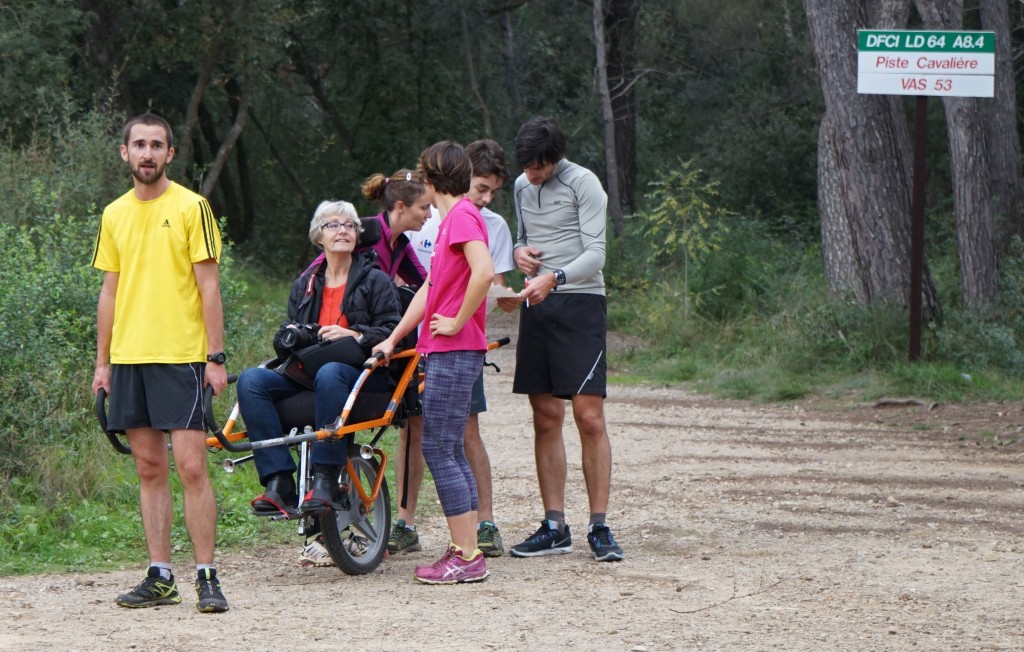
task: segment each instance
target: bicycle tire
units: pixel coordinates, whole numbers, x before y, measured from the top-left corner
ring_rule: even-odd
[[[329,511],[320,514],[320,519],[325,545],[337,567],[347,575],[363,575],[373,572],[386,556],[391,524],[391,505],[387,481],[383,480],[377,497],[368,508],[364,506],[354,486],[349,487],[349,496],[352,507],[348,512]],[[358,455],[351,456],[351,462],[364,488],[372,487],[379,472],[379,462],[375,459],[366,460]],[[363,537],[360,541],[352,537]],[[349,479],[343,476],[343,482]]]

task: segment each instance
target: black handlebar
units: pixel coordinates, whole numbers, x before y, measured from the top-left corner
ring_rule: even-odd
[[[236,453],[243,452],[247,452],[252,450],[252,443],[248,441],[234,443],[225,436],[221,427],[215,419],[212,401],[213,397],[213,390],[211,386],[207,385],[204,389],[204,420],[208,429],[218,441],[225,450]],[[232,374],[227,377],[228,384],[232,384],[237,382],[238,378],[238,374]]]
[[[107,393],[102,387],[97,391],[95,407],[96,415],[100,425],[108,439],[116,451],[122,454],[131,455],[130,447],[123,443],[120,439],[118,435],[123,433],[123,431],[109,431],[107,428],[107,418],[105,404]]]

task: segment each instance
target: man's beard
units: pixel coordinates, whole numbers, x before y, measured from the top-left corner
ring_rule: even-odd
[[[150,171],[142,168],[141,164],[131,170],[133,177],[141,183],[148,185],[154,184],[162,178],[167,166],[156,164]]]

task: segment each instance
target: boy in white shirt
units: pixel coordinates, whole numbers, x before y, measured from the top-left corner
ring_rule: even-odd
[[[488,230],[488,247],[494,266],[494,283],[505,285],[504,274],[515,268],[510,230],[503,218],[487,208],[497,192],[509,179],[502,148],[494,140],[473,141],[466,149],[472,162],[473,174],[469,191],[466,195],[480,210]],[[490,460],[480,435],[478,413],[486,411],[482,372],[473,386],[470,413],[464,436],[465,453],[477,483],[478,503],[478,548],[489,558],[503,555],[502,539],[493,515],[493,499]],[[408,462],[399,455],[396,461],[396,482],[399,497],[405,492],[405,500],[399,500],[399,518],[392,530],[389,546],[390,553],[421,550],[414,520],[418,495],[425,470],[419,436],[398,449],[409,457]],[[420,262],[428,272],[440,221],[439,215],[435,209],[421,230],[407,234]],[[408,481],[406,485],[404,471],[408,463]]]

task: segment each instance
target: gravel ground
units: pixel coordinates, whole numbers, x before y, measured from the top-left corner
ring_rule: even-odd
[[[605,408],[614,453],[613,492],[609,520],[627,555],[622,563],[594,563],[583,535],[588,517],[577,434],[569,418],[565,428],[570,469],[566,516],[577,534],[574,553],[555,557],[490,560],[491,577],[484,583],[451,587],[422,586],[412,580],[414,566],[439,557],[447,541],[443,520],[437,515],[420,519],[423,552],[389,558],[371,575],[351,578],[332,568],[300,568],[295,560],[299,544],[222,555],[218,564],[232,610],[222,615],[199,615],[191,606],[191,587],[182,605],[134,611],[117,608],[112,598],[139,581],[141,570],[0,578],[0,650],[129,650],[328,650],[530,650],[551,647],[574,650],[1024,650],[1021,514],[1024,404],[956,406],[906,403],[875,406],[816,401],[770,406],[710,399],[672,387],[612,386]],[[534,531],[542,514],[533,464],[529,413],[525,398],[511,395],[513,346],[490,354],[503,371],[487,374],[489,410],[481,419],[494,470],[497,518],[508,546]]]

